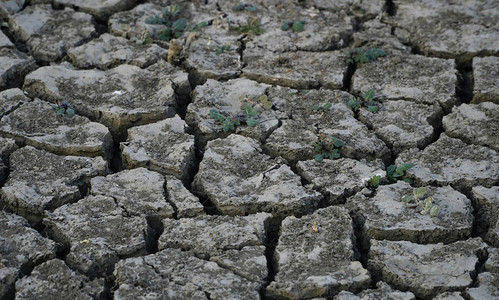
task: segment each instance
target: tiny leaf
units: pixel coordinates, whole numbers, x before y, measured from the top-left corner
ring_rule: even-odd
[[[440,207],[438,206],[433,206],[430,210],[430,216],[435,217],[439,215],[440,213]]]
[[[344,146],[346,144],[343,141],[337,138],[333,137],[332,140],[333,143],[335,147],[339,148],[340,147]]]
[[[411,169],[414,165],[410,163],[406,163],[404,164],[403,164],[399,167],[403,168],[404,171],[407,170]]]
[[[410,184],[413,184],[413,180],[408,178],[404,178],[403,181]]]
[[[387,174],[392,175],[395,170],[396,166],[395,168],[395,165],[391,164],[393,165],[389,165],[387,168]]]
[[[66,111],[66,113],[68,116],[69,117],[73,117],[75,113],[75,112],[72,108],[68,108]]]
[[[246,124],[251,127],[254,127],[258,125],[258,121],[257,121],[253,119],[248,119],[247,121],[246,119]]]
[[[426,192],[426,189],[424,187],[420,187],[415,189],[414,188],[413,194],[414,192],[414,197],[420,199],[418,198],[422,198]]]
[[[184,18],[182,18],[176,21],[172,24],[172,28],[177,29],[175,30],[180,31],[184,30],[187,24],[187,20]]]
[[[364,93],[362,97],[366,100],[370,100],[373,99],[374,95],[374,91],[371,89],[369,90],[365,93]]]
[[[304,30],[304,24],[297,22],[299,23],[294,23],[293,26],[293,31],[296,32],[303,32]]]
[[[412,201],[413,199],[414,198],[408,195],[404,195],[406,196],[403,196],[401,200],[402,200],[402,202],[408,203]]]
[[[232,7],[232,10],[237,11],[241,11],[243,10],[243,6],[242,3],[240,3]]]
[[[324,161],[323,160],[323,156],[320,154],[318,154],[314,156],[314,159],[318,162]]]
[[[263,108],[267,110],[272,108],[273,104],[269,101],[265,102],[264,101]]]

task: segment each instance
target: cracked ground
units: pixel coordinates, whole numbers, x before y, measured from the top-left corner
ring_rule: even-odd
[[[467,299],[499,299],[499,2],[492,0],[459,1],[429,0],[420,1],[304,0],[257,0],[250,2],[204,0],[181,1],[151,0],[10,0],[0,1],[0,227],[0,299]]]

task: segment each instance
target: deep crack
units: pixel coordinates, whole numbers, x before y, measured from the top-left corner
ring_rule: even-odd
[[[277,246],[279,238],[281,224],[284,218],[280,217],[274,217],[268,222],[266,230],[265,251],[265,255],[267,263],[268,274],[264,284],[260,290],[260,294],[262,299],[266,299],[266,288],[274,281],[278,271],[278,265],[275,256],[275,250]]]

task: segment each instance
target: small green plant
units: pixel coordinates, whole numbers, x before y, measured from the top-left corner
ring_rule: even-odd
[[[365,183],[365,186],[369,188],[377,188],[380,184],[380,183],[382,176],[380,175],[374,175],[373,177],[369,178],[368,179]]]
[[[429,215],[436,218],[440,213],[440,207],[436,205],[433,205],[433,197],[425,197],[426,190],[424,187],[414,188],[412,195],[406,195],[402,197],[401,201],[405,203],[412,208],[416,208],[419,213],[423,215]]]
[[[399,180],[412,184],[412,180],[409,180],[411,179],[405,177],[406,175],[406,171],[412,168],[414,164],[406,163],[405,164],[401,164],[400,166],[393,165],[393,164],[388,166],[386,172],[386,177],[389,182],[390,183],[394,183],[398,181]]]
[[[245,10],[249,12],[253,12],[256,11],[256,7],[252,4],[240,2],[238,4],[233,6],[232,9],[234,11],[241,11]]]
[[[305,20],[301,20],[294,22],[295,21],[286,20],[282,26],[281,25],[281,30],[286,31],[292,28],[293,32],[299,33],[297,32],[303,32],[304,30]]]
[[[331,159],[336,159],[340,157],[339,148],[345,145],[343,141],[335,137],[330,137],[330,138],[321,135],[318,142],[313,145],[314,149],[317,154],[314,157],[315,160],[319,162],[326,158]]]
[[[230,44],[223,44],[225,45],[221,45],[217,46],[216,51],[216,55],[220,55],[225,51],[230,51],[231,49],[231,48]]]
[[[156,15],[148,17],[145,22],[148,24],[157,24],[169,26],[170,25],[177,20],[177,19],[181,12],[180,8],[176,5],[172,5],[162,9],[161,15]]]
[[[210,109],[210,118],[214,119],[217,122],[221,124],[221,127],[224,132],[234,131],[236,127],[241,125],[246,124],[247,126],[254,127],[258,125],[258,121],[252,118],[258,113],[254,110],[252,106],[244,103],[241,107],[242,112],[235,115],[230,114],[225,112],[221,112],[215,109]]]
[[[266,95],[256,96],[258,95],[255,95],[251,96],[245,96],[247,97],[242,96],[238,99],[244,104],[255,105],[259,106],[265,110],[267,110],[271,109],[273,105],[271,101],[268,100],[268,96]]]
[[[252,34],[259,35],[263,33],[264,31],[261,27],[260,19],[256,18],[257,17],[253,17],[249,19],[248,19],[246,23],[247,24],[241,25],[243,26],[232,28],[235,30],[239,32],[240,33]]]
[[[328,113],[333,104],[330,103],[326,103],[322,105],[316,105],[312,106],[312,109],[314,112],[323,113],[321,114]]]
[[[192,31],[197,31],[207,26],[208,24],[209,23],[204,21],[197,24],[193,25],[188,25],[188,29]]]
[[[187,20],[184,18],[178,18],[181,11],[178,5],[172,5],[162,9],[161,15],[156,15],[148,17],[145,22],[148,24],[152,24],[165,25],[164,29],[159,32],[159,39],[165,41],[170,41],[171,39],[180,37],[183,33],[183,32],[187,27]]]
[[[378,104],[374,99],[374,91],[370,88],[368,91],[363,94],[361,98],[355,97],[354,98],[349,100],[347,104],[348,106],[352,108],[353,111],[358,111],[362,105],[363,106],[366,107],[368,111],[373,112],[373,113],[378,111],[379,109]]]
[[[61,116],[65,114],[70,118],[74,116],[75,112],[73,108],[67,101],[63,101],[63,102],[58,104],[58,105],[53,104],[52,107],[55,111],[56,111],[57,115]]]
[[[350,64],[359,63],[366,63],[370,61],[376,61],[378,57],[382,57],[385,56],[385,52],[381,49],[377,48],[370,48],[366,49],[362,48],[354,48],[349,50],[349,56],[346,60],[346,62]]]

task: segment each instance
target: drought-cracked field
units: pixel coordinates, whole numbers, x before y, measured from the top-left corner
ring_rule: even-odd
[[[499,2],[492,0],[443,1],[375,0],[256,0],[249,2],[205,0],[180,1],[154,0],[1,0],[0,45],[0,299],[462,299],[499,299],[499,24]]]

